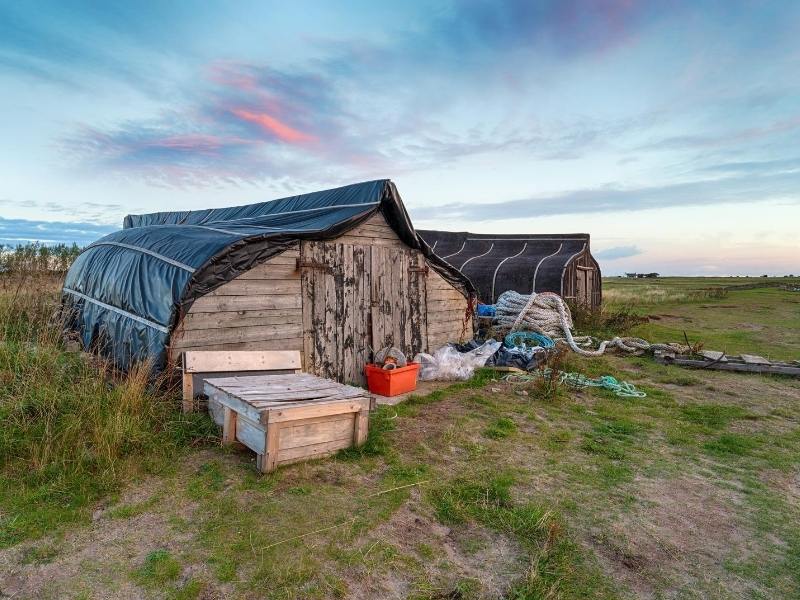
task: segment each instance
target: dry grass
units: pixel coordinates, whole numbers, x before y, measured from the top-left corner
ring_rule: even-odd
[[[91,502],[115,489],[132,476],[163,466],[179,446],[209,437],[213,431],[206,417],[186,419],[177,413],[178,395],[168,381],[150,382],[147,365],[141,365],[126,374],[116,373],[109,365],[81,353],[65,351],[62,341],[58,307],[61,274],[34,269],[27,271],[17,270],[0,275],[0,474],[0,547],[89,516]]]

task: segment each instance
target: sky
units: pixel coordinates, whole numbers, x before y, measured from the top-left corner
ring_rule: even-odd
[[[0,0],[0,244],[30,241],[88,243],[120,226],[125,214],[241,205],[382,177],[395,181],[416,227],[488,233],[589,233],[604,275],[643,271],[674,275],[800,274],[800,1],[713,1],[557,0],[272,2],[268,1],[68,2]]]

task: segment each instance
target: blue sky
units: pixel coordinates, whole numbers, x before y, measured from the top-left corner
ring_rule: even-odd
[[[437,2],[24,2],[0,0],[0,244],[30,240],[88,242],[120,225],[125,213],[235,205],[383,177],[395,180],[417,227],[494,232],[590,232],[594,251],[607,275],[638,270],[695,275],[800,272],[800,3],[744,1],[638,2],[632,0]]]

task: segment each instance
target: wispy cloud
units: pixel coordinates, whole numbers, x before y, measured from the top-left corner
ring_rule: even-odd
[[[94,223],[46,221],[19,219],[6,219],[0,216],[0,244],[7,246],[14,246],[31,242],[37,242],[48,244],[66,243],[70,244],[74,242],[81,246],[86,245],[117,229],[118,227],[98,225]]]
[[[694,206],[728,203],[754,203],[762,201],[779,199],[794,204],[800,204],[800,172],[777,173],[779,174],[741,176],[646,187],[628,188],[618,185],[610,185],[602,188],[579,190],[548,196],[536,196],[528,198],[494,203],[462,203],[458,202],[420,208],[414,213],[421,219],[450,219],[462,221],[492,221],[585,213],[636,211],[671,207]]]
[[[44,201],[36,201],[25,199],[0,198],[0,207],[10,207],[31,209],[77,220],[92,223],[97,227],[113,226],[120,219],[119,215],[123,215],[129,212],[136,212],[141,209],[134,206],[111,202],[101,202],[87,201],[78,203],[72,202],[64,202],[56,200]],[[53,221],[56,225],[59,221]]]
[[[612,247],[593,252],[593,254],[596,258],[608,261],[619,260],[617,259],[628,258],[642,254],[643,252],[637,245],[630,245],[628,246],[620,246]]]

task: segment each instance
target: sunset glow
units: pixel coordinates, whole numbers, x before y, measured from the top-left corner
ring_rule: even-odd
[[[260,128],[266,133],[274,136],[288,143],[301,143],[310,142],[315,140],[314,136],[304,133],[263,112],[256,112],[245,109],[232,109],[231,112],[236,116],[245,121],[256,124]]]

